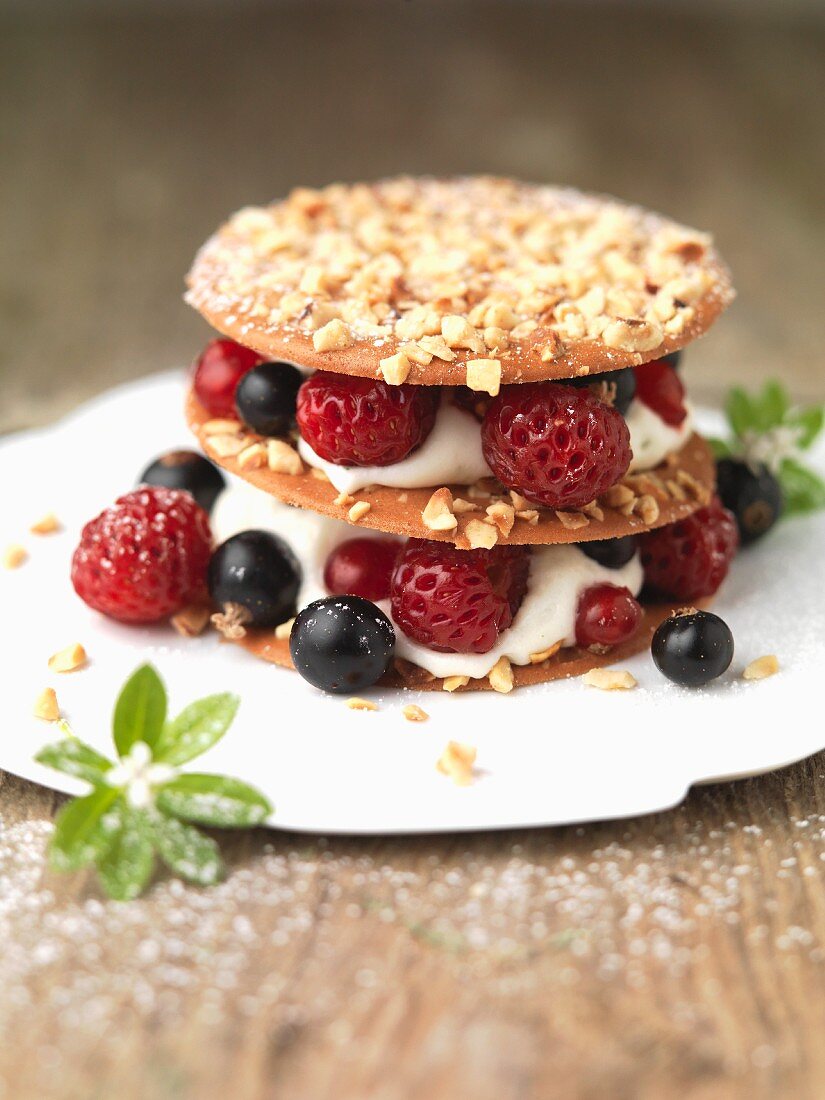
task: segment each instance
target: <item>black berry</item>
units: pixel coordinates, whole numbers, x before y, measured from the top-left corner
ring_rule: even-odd
[[[562,380],[566,384],[572,385],[578,388],[587,388],[599,385],[603,383],[611,387],[615,387],[615,395],[613,399],[613,405],[621,414],[625,416],[636,391],[636,376],[633,368],[626,368],[621,370],[607,372]]]
[[[754,471],[743,461],[727,458],[717,462],[717,491],[724,505],[732,511],[736,519],[742,544],[748,544],[758,539],[772,527],[781,514],[783,503],[782,491],[778,481],[763,464]]]
[[[665,362],[667,362],[673,369],[678,370],[683,351],[679,350],[663,357]]]
[[[207,459],[194,451],[178,450],[161,455],[144,470],[137,483],[187,491],[205,511],[210,512],[216,499],[225,487],[225,481],[219,470]]]
[[[333,596],[313,602],[298,615],[290,635],[290,651],[295,667],[302,677],[319,689],[334,693],[351,693],[375,684],[388,669],[394,655],[395,633],[390,620],[375,604],[358,596]]]
[[[300,371],[289,363],[273,361],[260,364],[245,374],[238,385],[235,395],[235,402],[238,414],[245,424],[260,435],[271,437],[284,435],[294,426],[297,394],[304,379]]]
[[[241,621],[253,626],[272,627],[281,624],[294,615],[301,577],[300,566],[291,549],[281,538],[269,532],[258,530],[247,530],[225,541],[212,555],[208,572],[209,593],[214,603],[223,608],[233,605],[241,609]]]
[[[660,624],[652,638],[651,653],[657,668],[670,680],[683,686],[701,686],[716,678],[726,671],[732,661],[734,650],[733,636],[727,624],[717,615],[703,611],[688,611],[671,616]]]
[[[586,542],[578,544],[579,549],[588,557],[605,567],[611,569],[618,569],[624,566],[632,559],[638,548],[638,537],[631,535],[623,537]]]

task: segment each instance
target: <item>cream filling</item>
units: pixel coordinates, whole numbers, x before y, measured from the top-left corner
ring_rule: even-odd
[[[338,492],[353,493],[372,484],[401,489],[469,484],[493,475],[483,456],[478,421],[469,413],[445,402],[439,408],[434,426],[427,440],[404,460],[387,466],[375,467],[342,466],[323,460],[303,438],[298,443],[299,453],[308,465],[323,470]],[[691,433],[693,419],[690,405],[686,418],[678,428],[669,427],[655,412],[638,400],[633,400],[626,416],[633,455],[628,472],[637,472],[654,468],[671,453],[681,448]]]
[[[344,466],[331,463],[318,456],[307,442],[301,439],[298,445],[300,456],[311,466],[322,469],[338,492],[352,493],[369,485],[378,484],[392,488],[407,489],[454,484],[471,484],[492,474],[483,456],[478,422],[473,415],[444,401],[437,411],[435,423],[430,434],[423,444],[402,461],[386,466]]]
[[[484,654],[439,653],[410,640],[396,624],[396,654],[441,678],[456,675],[483,678],[503,655],[514,664],[528,665],[531,654],[543,651],[560,640],[565,647],[575,643],[576,607],[583,592],[593,584],[606,583],[627,587],[635,596],[641,590],[643,575],[638,555],[620,569],[609,569],[588,558],[574,545],[533,547],[527,593],[511,626],[502,633],[493,649]],[[357,530],[343,522],[287,506],[247,485],[234,485],[222,493],[213,511],[212,528],[219,542],[250,528],[272,531],[285,539],[301,562],[303,574],[298,603],[300,607],[327,595],[323,582],[324,565],[330,552],[338,543],[354,537],[374,537],[380,533]],[[389,600],[378,605],[390,616]]]
[[[627,411],[626,420],[630,434],[633,455],[628,472],[638,472],[655,468],[669,455],[682,447],[693,431],[693,410],[690,404],[686,403],[687,414],[680,426],[674,427],[670,426],[655,412],[641,401],[637,399],[632,401]]]

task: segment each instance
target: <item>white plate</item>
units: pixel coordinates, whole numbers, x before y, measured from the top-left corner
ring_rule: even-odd
[[[153,661],[168,685],[173,710],[216,689],[239,692],[243,702],[233,729],[196,767],[237,776],[262,788],[277,807],[272,826],[313,832],[392,833],[483,829],[557,824],[646,813],[677,804],[692,783],[768,771],[812,754],[825,745],[819,713],[825,654],[825,515],[784,522],[761,544],[742,553],[715,606],[735,635],[736,654],[731,671],[711,688],[690,692],[666,683],[645,654],[626,663],[641,685],[630,693],[602,693],[574,680],[519,690],[509,696],[377,691],[378,713],[349,712],[342,699],[318,694],[295,674],[265,664],[211,636],[185,641],[168,629],[118,626],[93,613],[74,595],[69,580],[69,560],[81,525],[126,490],[153,457],[172,446],[192,445],[182,418],[182,379],[163,375],[113,391],[50,430],[19,435],[0,442],[0,482],[4,488],[0,547],[22,540],[32,552],[28,564],[14,572],[0,571],[3,624],[0,634],[0,673],[4,721],[0,741],[0,768],[71,794],[85,787],[34,763],[32,756],[55,732],[30,714],[37,693],[51,683],[77,735],[110,753],[110,713],[118,688],[139,662]],[[451,737],[477,746],[479,777],[471,787],[458,788],[436,771],[435,762]],[[87,669],[53,676],[46,666],[50,654],[75,640],[84,643],[92,661]],[[779,655],[782,673],[761,683],[746,684],[740,678],[744,664],[766,652]],[[67,526],[61,535],[37,538],[26,533],[33,520],[53,509]],[[418,701],[432,717],[424,724],[407,723],[401,713],[402,704]],[[718,429],[716,418],[706,413],[703,425]]]

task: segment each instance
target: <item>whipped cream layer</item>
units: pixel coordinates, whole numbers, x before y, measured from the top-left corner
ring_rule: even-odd
[[[643,573],[638,554],[620,569],[608,569],[589,558],[573,544],[532,548],[527,592],[511,627],[502,633],[493,649],[484,654],[440,653],[413,642],[395,623],[397,655],[441,678],[460,675],[483,679],[503,655],[514,664],[528,665],[532,653],[541,652],[561,640],[564,646],[574,645],[577,604],[582,593],[594,584],[605,583],[626,587],[636,596],[642,588]],[[221,494],[212,513],[212,528],[219,543],[245,529],[263,529],[281,536],[293,549],[304,571],[298,600],[299,608],[327,595],[323,580],[324,565],[330,552],[339,543],[355,537],[382,537],[380,533],[354,529],[346,523],[285,505],[247,484],[235,483]],[[389,600],[378,604],[392,620]]]
[[[323,470],[337,491],[351,494],[370,485],[407,489],[469,484],[493,475],[483,456],[479,423],[473,415],[447,402],[441,402],[432,431],[423,444],[402,461],[385,466],[347,466],[334,464],[321,458],[304,439],[297,444],[300,455],[308,465]],[[688,414],[679,428],[673,428],[641,401],[633,400],[626,415],[633,455],[628,472],[637,472],[652,469],[686,442],[692,431],[692,411],[688,405]]]

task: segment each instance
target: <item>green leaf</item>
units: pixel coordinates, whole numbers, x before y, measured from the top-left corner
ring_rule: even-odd
[[[165,813],[184,820],[219,827],[247,827],[259,824],[272,812],[272,806],[262,793],[239,780],[225,776],[193,773],[179,776],[162,787],[158,792],[156,801],[159,808]]]
[[[60,872],[76,870],[101,857],[112,844],[120,828],[124,806],[121,793],[117,788],[99,786],[88,796],[74,799],[65,805],[57,815],[49,853],[52,867]]]
[[[123,815],[122,826],[108,850],[97,860],[97,871],[105,891],[112,899],[124,901],[137,897],[144,889],[152,874],[154,849],[152,824],[146,811],[126,808]]]
[[[801,449],[808,449],[818,437],[825,425],[825,406],[811,406],[806,408],[793,410],[786,417],[785,423],[800,430],[798,445]]]
[[[778,476],[783,491],[786,515],[809,512],[825,508],[825,482],[816,474],[792,459],[786,459],[781,465]]]
[[[103,780],[105,773],[113,767],[112,762],[88,745],[74,737],[70,737],[43,747],[35,756],[36,761],[63,773],[86,781],[94,785],[99,785]]]
[[[116,703],[113,720],[113,737],[120,757],[125,757],[136,742],[144,740],[152,749],[161,736],[166,718],[167,698],[164,686],[153,666],[145,665],[137,669],[125,684]]]
[[[710,445],[713,455],[716,460],[731,457],[734,453],[730,444],[722,439],[706,437],[706,442]]]
[[[757,415],[757,422],[754,429],[760,432],[765,432],[782,424],[789,409],[790,403],[787,392],[778,380],[770,380],[765,385],[761,393],[756,399],[754,403]]]
[[[218,846],[214,840],[202,834],[195,828],[160,813],[154,821],[154,837],[158,852],[171,871],[188,881],[204,886],[213,885],[222,877],[223,867]]]
[[[755,430],[758,415],[751,399],[745,391],[737,386],[729,391],[726,401],[725,412],[734,434],[741,438],[747,431]]]
[[[167,723],[159,740],[155,747],[154,758],[174,766],[178,766],[191,760],[205,752],[224,736],[234,719],[240,700],[236,695],[225,693],[210,696],[197,701],[185,708],[177,718]]]

